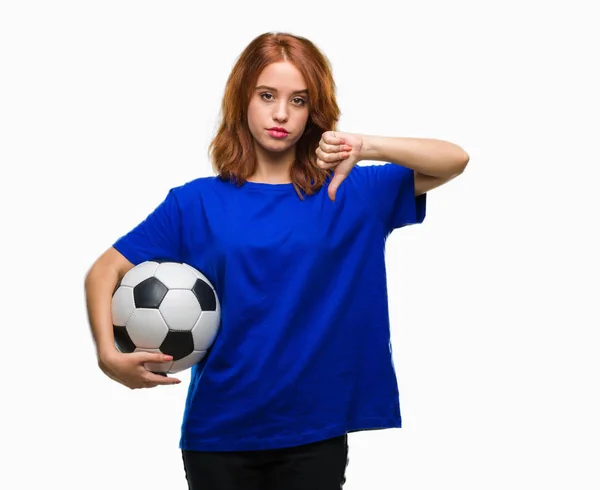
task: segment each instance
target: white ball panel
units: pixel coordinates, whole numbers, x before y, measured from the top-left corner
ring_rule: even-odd
[[[158,309],[148,309],[140,308],[135,310],[127,322],[126,327],[133,343],[138,347],[146,349],[158,349],[164,340],[168,332],[168,328]]]
[[[173,374],[184,370],[190,368],[204,358],[206,354],[206,351],[195,351],[187,356],[177,361],[174,361],[172,366],[168,372],[168,373]]]
[[[132,287],[120,286],[114,294],[112,299],[111,308],[113,326],[125,326],[127,321],[135,310],[134,296]]]
[[[208,285],[210,285],[213,290],[214,290],[214,286],[212,284],[205,275],[203,275],[200,271],[193,267],[188,264],[182,264],[182,265],[191,270],[197,278],[204,280]]]
[[[220,316],[218,311],[213,312],[211,311],[202,312],[192,331],[192,336],[194,340],[194,350],[207,350],[213,343],[219,329],[220,323]]]
[[[170,289],[191,289],[194,285],[196,278],[195,276],[189,267],[184,267],[183,264],[171,262],[166,262],[160,264],[154,274],[154,276]]]
[[[155,272],[159,265],[158,263],[149,261],[139,264],[131,269],[124,275],[122,279],[121,284],[126,286],[133,287],[145,280],[153,276]]]
[[[147,370],[155,372],[167,373],[172,366],[174,361],[167,361],[169,362],[155,363],[145,363],[144,366]],[[154,352],[159,353],[162,352],[158,349],[148,349],[136,348],[133,352]]]
[[[194,326],[200,316],[201,309],[196,297],[191,290],[184,290],[177,289],[168,291],[160,305],[159,309],[167,324],[171,330],[191,330]]]

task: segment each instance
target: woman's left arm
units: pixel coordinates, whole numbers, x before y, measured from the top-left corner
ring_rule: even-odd
[[[461,147],[446,141],[435,139],[375,136],[333,131],[325,131],[316,150],[317,162],[321,168],[334,170],[334,175],[328,189],[330,199],[334,201],[337,189],[358,162],[364,160],[383,161],[401,165],[414,171],[415,187],[415,196],[423,194],[451,180],[463,172],[469,160],[469,156]]]
[[[401,165],[413,170],[415,177],[415,195],[423,194],[446,183],[461,174],[464,170],[469,160],[469,156],[461,147],[446,141],[435,139],[375,136],[363,135],[359,160],[385,161]]]

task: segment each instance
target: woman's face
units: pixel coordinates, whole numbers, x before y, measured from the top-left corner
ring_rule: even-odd
[[[256,88],[251,97],[248,110],[248,122],[250,131],[258,145],[268,152],[280,153],[293,148],[304,132],[309,116],[309,102],[307,88],[303,77],[299,70],[292,64],[284,61],[268,65],[261,73],[257,81]],[[287,133],[281,133],[270,131],[274,127],[283,128]]]

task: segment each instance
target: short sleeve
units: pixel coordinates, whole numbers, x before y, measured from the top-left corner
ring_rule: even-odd
[[[380,165],[371,165],[363,166],[364,184],[366,188],[367,198],[386,226],[386,232],[389,233],[393,230],[408,225],[422,223],[426,214],[426,193],[415,197],[414,173],[412,169],[393,163],[387,163]]]
[[[134,228],[115,242],[113,246],[132,263],[136,265],[147,260],[155,260],[159,259],[177,261],[181,260],[181,212],[175,189],[171,189],[164,201],[157,206],[146,218]]]

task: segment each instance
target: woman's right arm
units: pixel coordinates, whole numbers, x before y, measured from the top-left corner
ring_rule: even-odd
[[[170,361],[172,357],[159,353],[140,352],[128,354],[120,353],[115,346],[111,311],[112,296],[119,281],[134,265],[118,251],[111,247],[97,259],[88,272],[85,279],[85,288],[88,319],[95,344],[99,367],[110,378],[130,388],[154,387],[160,384],[176,384],[181,381],[175,378],[157,375],[150,372],[143,365],[148,362],[161,362]]]

